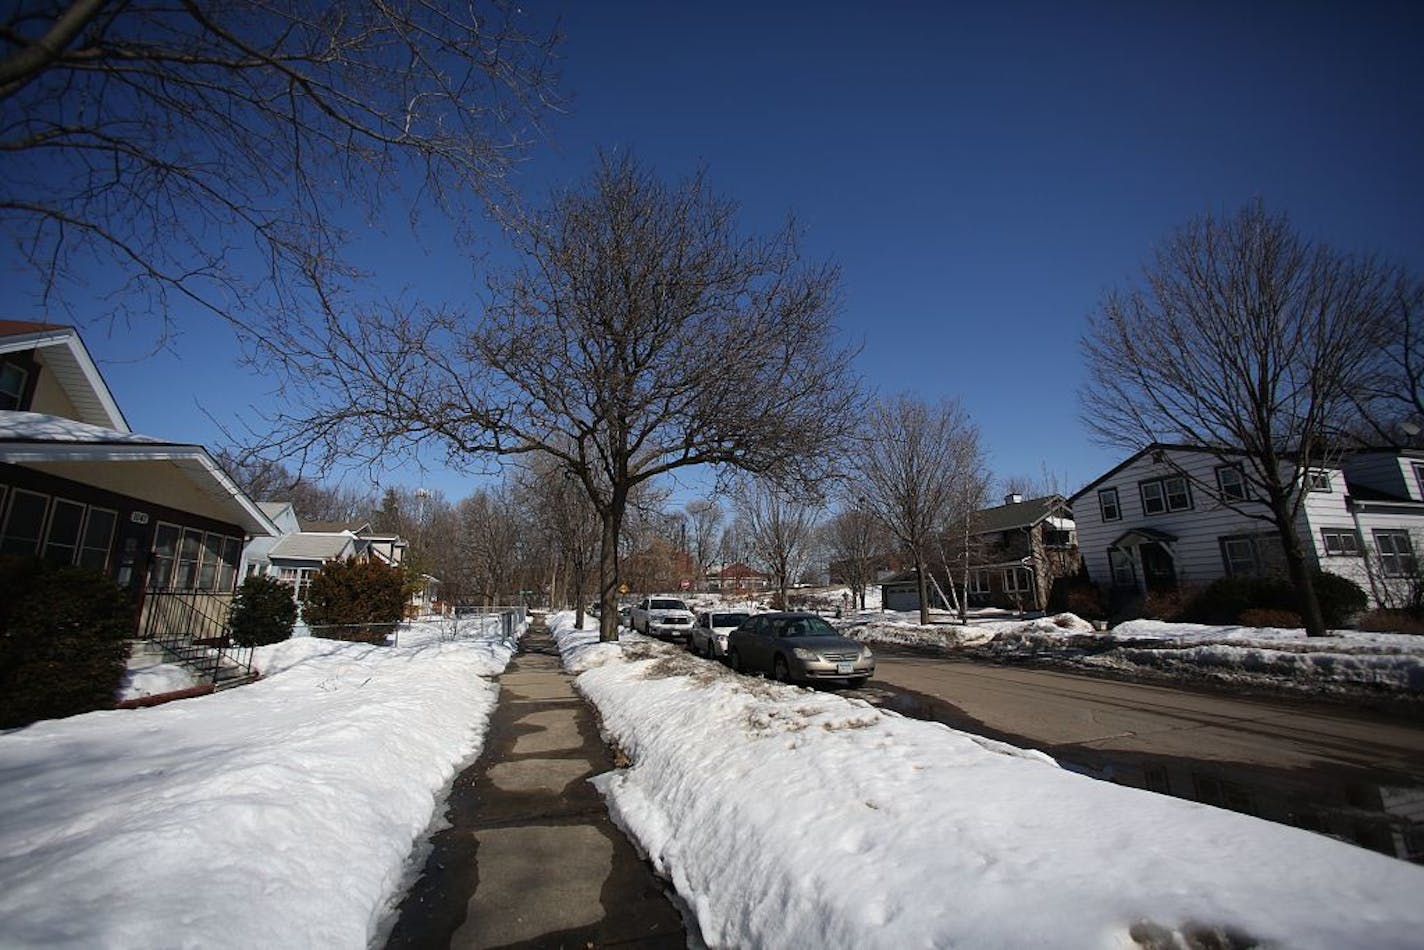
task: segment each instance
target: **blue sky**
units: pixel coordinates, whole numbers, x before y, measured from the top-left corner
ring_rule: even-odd
[[[883,391],[960,398],[980,425],[995,473],[1038,475],[1045,466],[1071,491],[1119,461],[1119,453],[1090,444],[1078,419],[1076,391],[1083,374],[1076,343],[1102,291],[1132,280],[1154,244],[1203,211],[1233,211],[1254,197],[1289,215],[1302,233],[1348,251],[1374,252],[1424,272],[1424,3],[789,4],[530,3],[523,6],[534,17],[561,16],[567,115],[550,123],[551,141],[521,169],[520,186],[534,196],[586,174],[595,148],[632,149],[667,178],[678,178],[705,164],[714,188],[741,203],[745,227],[764,231],[793,211],[807,230],[806,251],[842,266],[844,333],[865,346],[859,365],[869,385]],[[227,331],[195,317],[171,352],[146,359],[142,343],[87,330],[87,340],[135,429],[215,445],[222,441],[204,411],[223,421],[250,414],[267,384],[235,368],[237,346]],[[460,300],[479,288],[479,271],[447,248],[438,228],[414,244],[398,223],[369,241],[381,291]],[[406,470],[389,481],[467,495],[472,482],[449,473]]]

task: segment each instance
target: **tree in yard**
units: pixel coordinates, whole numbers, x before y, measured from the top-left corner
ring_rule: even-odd
[[[803,264],[793,224],[769,237],[742,237],[736,229],[734,205],[712,194],[702,174],[670,188],[633,159],[602,156],[584,187],[557,195],[546,209],[523,217],[512,235],[523,264],[491,278],[491,303],[479,318],[451,311],[385,309],[346,315],[333,304],[322,311],[323,325],[272,337],[272,356],[287,369],[289,412],[273,420],[283,449],[339,459],[355,446],[373,458],[428,442],[440,443],[455,463],[468,464],[488,454],[553,458],[583,490],[600,520],[601,637],[616,640],[619,538],[631,496],[639,487],[686,466],[714,465],[787,479],[815,480],[817,448],[827,443],[857,403],[849,350],[837,345],[832,324],[839,275],[832,266]]]
[[[1370,365],[1350,393],[1364,421],[1362,436],[1368,443],[1407,447],[1424,447],[1424,280],[1400,274],[1394,280],[1381,320],[1373,327],[1375,343]]]
[[[701,589],[716,553],[723,513],[721,506],[711,499],[694,499],[685,505],[688,529],[688,552],[694,568],[694,589]]]
[[[519,481],[518,493],[522,503],[541,527],[552,548],[549,554],[552,566],[550,589],[550,606],[559,604],[557,578],[562,569],[567,595],[562,602],[575,608],[577,627],[582,629],[586,604],[585,582],[592,568],[599,535],[599,522],[583,491],[555,461],[546,459],[536,459]]]
[[[867,421],[867,441],[856,457],[852,486],[865,505],[908,552],[915,563],[921,624],[929,624],[928,567],[945,528],[978,507],[984,465],[978,431],[957,401],[951,400],[932,405],[906,395],[873,406]]]
[[[261,310],[290,318],[307,292],[327,297],[356,271],[341,253],[349,232],[376,216],[405,178],[414,190],[410,202],[465,216],[472,199],[497,202],[505,179],[555,99],[549,67],[557,36],[544,32],[526,36],[519,7],[501,0],[452,5],[404,1],[371,4],[342,0],[316,5],[294,0],[218,3],[80,0],[16,0],[0,17],[0,97],[7,118],[0,125],[0,222],[17,264],[34,275],[33,294],[46,305],[61,301],[70,284],[97,292],[134,291],[129,310],[140,319],[161,314],[165,334],[175,311],[197,306],[243,327]],[[114,273],[114,286],[91,286],[99,273]]]
[[[487,490],[481,490],[460,502],[457,507],[461,525],[460,545],[461,585],[467,595],[477,598],[483,606],[495,606],[502,595],[509,595],[514,591],[521,540],[530,523],[520,516],[520,509],[509,486],[499,485]]]
[[[1224,493],[1216,483],[1182,471],[1198,491],[1222,505],[1271,525],[1280,540],[1289,577],[1299,593],[1306,630],[1312,637],[1326,633],[1302,541],[1295,529],[1313,470],[1335,464],[1354,417],[1352,399],[1378,355],[1378,327],[1385,320],[1397,275],[1372,260],[1346,257],[1300,236],[1283,216],[1270,215],[1255,202],[1228,219],[1207,215],[1187,225],[1161,246],[1143,272],[1143,286],[1107,293],[1082,342],[1090,376],[1082,391],[1084,421],[1101,441],[1135,450],[1152,443],[1184,443],[1217,453],[1222,463],[1240,467],[1248,490]]]
[[[787,592],[791,582],[798,578],[808,564],[817,539],[819,503],[804,501],[804,493],[794,494],[772,483],[749,479],[736,498],[737,510],[745,521],[748,542],[754,557],[771,574],[776,585],[780,609],[788,609]]]
[[[824,528],[825,542],[835,571],[849,587],[861,610],[865,609],[866,590],[875,580],[875,570],[889,548],[881,522],[858,500],[847,505],[829,519]]]

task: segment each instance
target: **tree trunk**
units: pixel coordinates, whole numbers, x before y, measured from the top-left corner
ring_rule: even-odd
[[[928,588],[924,558],[916,551],[914,555],[917,581],[919,610],[921,625],[930,625],[930,619],[928,597]]]
[[[618,568],[618,545],[626,503],[626,493],[615,486],[609,505],[601,514],[602,526],[599,569],[600,587],[600,642],[618,642],[618,609],[617,600],[619,583]]]
[[[1311,571],[1287,508],[1273,502],[1272,506],[1290,580],[1297,593],[1302,618],[1308,637],[1326,636],[1327,632],[1315,588]]]

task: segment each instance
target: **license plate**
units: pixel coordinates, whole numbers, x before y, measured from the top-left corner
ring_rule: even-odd
[[[844,675],[852,674],[854,671],[854,664],[849,662],[841,662],[837,664],[837,673]]]

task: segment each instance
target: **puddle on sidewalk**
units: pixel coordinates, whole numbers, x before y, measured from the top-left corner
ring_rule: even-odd
[[[1062,767],[1093,778],[1220,807],[1329,836],[1403,860],[1424,864],[1424,786],[1406,776],[1322,769],[1284,770],[1118,751],[1104,751],[1078,746],[1041,746],[1021,737],[992,730],[948,703],[916,693],[879,686],[847,693],[911,718],[932,721],[1022,747],[1039,749],[1053,757]]]

